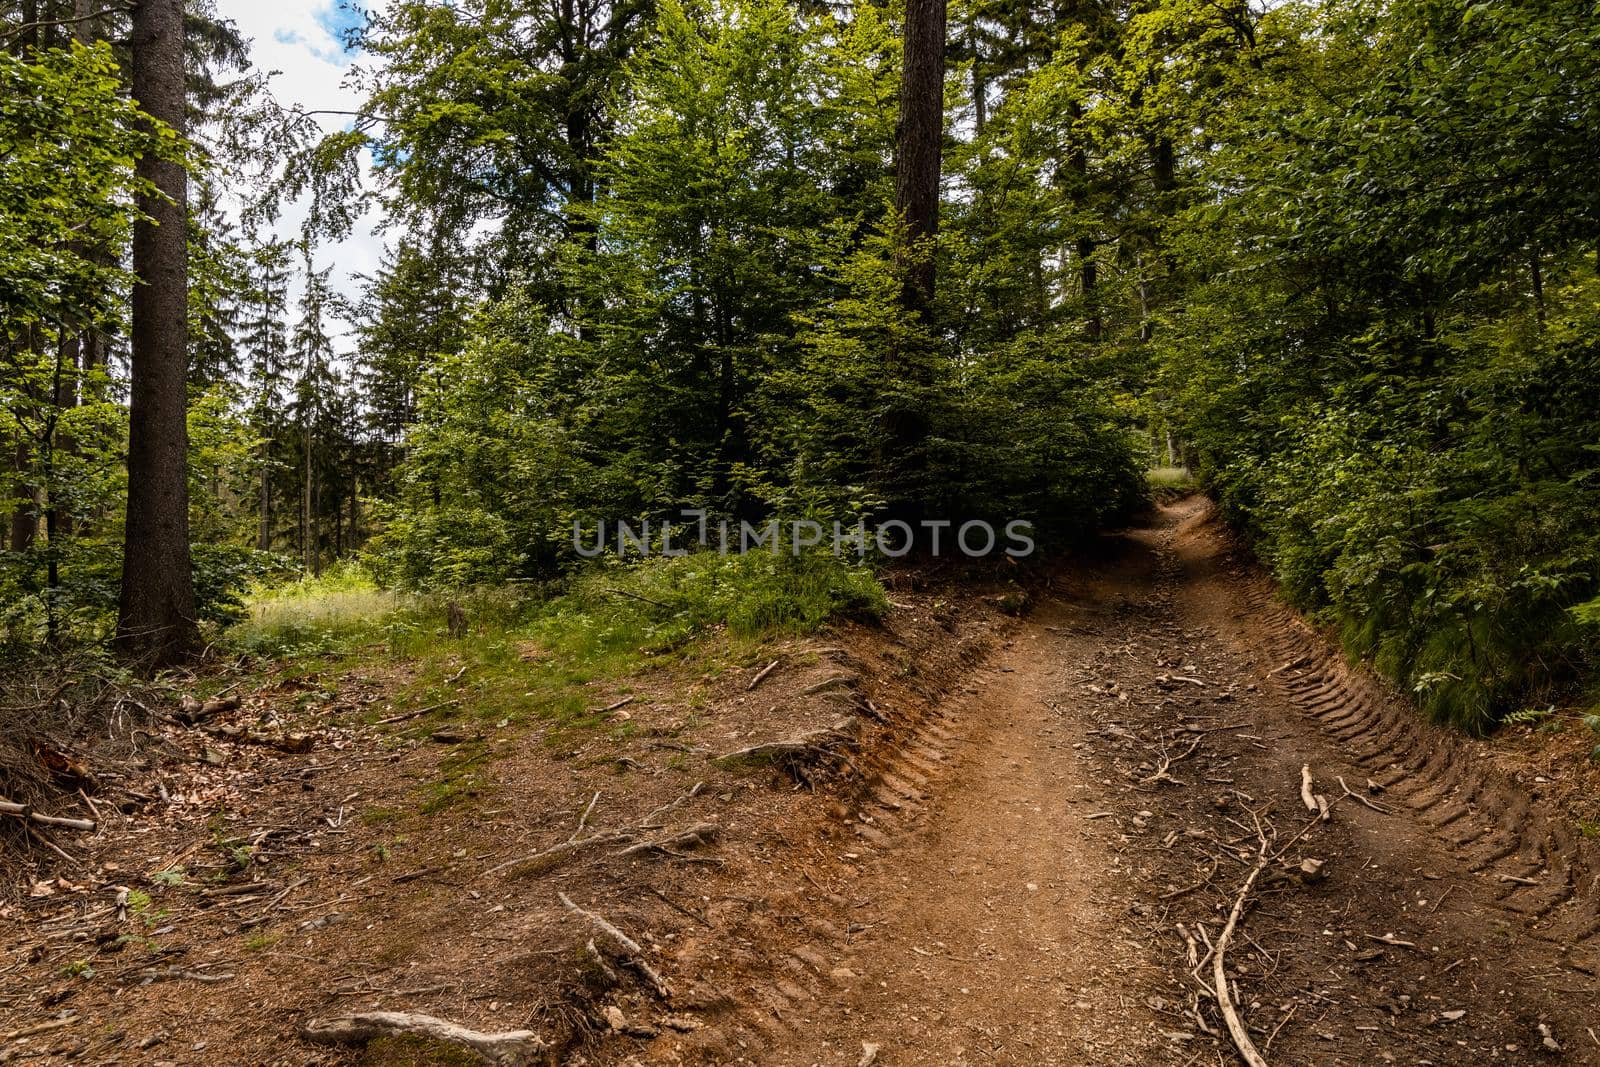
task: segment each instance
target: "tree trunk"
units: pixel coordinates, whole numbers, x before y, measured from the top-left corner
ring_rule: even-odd
[[[946,0],[907,0],[895,180],[895,207],[902,218],[911,247],[903,298],[906,309],[925,316],[935,288],[935,263],[931,249],[920,245],[936,236],[938,223],[943,125],[943,87],[945,63]]]
[[[32,543],[37,530],[38,492],[32,481],[32,464],[31,453],[25,440],[19,436],[14,450],[14,468],[19,495],[23,497],[12,512],[10,528],[10,548],[12,552],[19,553],[26,551]]]
[[[258,447],[261,468],[260,477],[258,507],[259,517],[258,540],[258,551],[269,552],[272,546],[272,507],[270,459],[270,443],[264,438]]]
[[[972,91],[974,106],[974,137],[981,137],[987,122],[987,83],[980,46],[980,36],[978,26],[978,18],[975,7],[968,8],[967,36],[972,65],[971,74]]]
[[[139,159],[136,172],[159,192],[138,197],[138,209],[152,221],[138,221],[133,232],[132,258],[136,281],[132,292],[130,418],[125,546],[116,646],[122,654],[153,667],[166,666],[190,656],[199,646],[188,526],[187,437],[186,417],[187,175],[181,164],[146,156]],[[143,0],[134,7],[132,31],[132,96],[144,112],[182,135],[186,132],[185,111],[183,0]]]

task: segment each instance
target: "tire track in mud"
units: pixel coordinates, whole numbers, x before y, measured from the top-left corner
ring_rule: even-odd
[[[1233,902],[1237,855],[1216,866],[1209,849],[1232,833],[1222,794],[1256,799],[1293,822],[1300,765],[1308,762],[1325,788],[1340,776],[1390,812],[1344,803],[1310,846],[1331,863],[1328,882],[1271,892],[1251,909],[1235,979],[1241,1008],[1274,1064],[1600,1062],[1593,1016],[1600,890],[1595,849],[1515,782],[1482,763],[1464,739],[1424,723],[1406,700],[1344,658],[1273,596],[1270,583],[1232,560],[1204,506],[1193,500],[1055,575],[1071,592],[1051,592],[1000,648],[972,647],[916,700],[902,692],[879,742],[865,750],[821,840],[795,842],[791,894],[776,893],[736,925],[738,989],[729,994],[696,1055],[646,1057],[659,1062],[850,1066],[880,1043],[876,1064],[1193,1064],[1234,1057],[1202,995],[1197,1012],[1174,923],[1210,923]],[[1035,907],[1030,894],[989,893],[996,875],[1025,871],[1007,851],[1016,826],[1037,834],[1068,891],[1051,898],[1061,915]],[[1150,785],[1157,764],[1203,734],[1176,783]],[[1204,664],[1213,688],[1201,691],[1160,677],[1191,661]],[[1011,998],[966,998],[979,981],[1013,986]],[[1006,820],[1036,803],[1044,821]],[[1539,1042],[1550,1032],[1566,1043],[1559,1055]],[[988,942],[971,939],[989,922],[1000,932]],[[1020,787],[1012,775],[1051,769]],[[1048,989],[1033,1016],[1019,1010]]]
[[[1258,582],[1250,589],[1250,603],[1267,628],[1266,645],[1280,663],[1273,676],[1276,685],[1358,764],[1369,770],[1376,784],[1401,802],[1459,852],[1466,868],[1491,884],[1500,906],[1522,918],[1529,933],[1554,944],[1592,946],[1600,936],[1600,852],[1569,824],[1548,818],[1524,789],[1473,757],[1459,737],[1423,723],[1411,703],[1359,668],[1349,668],[1336,648],[1289,609],[1272,600],[1269,588]]]

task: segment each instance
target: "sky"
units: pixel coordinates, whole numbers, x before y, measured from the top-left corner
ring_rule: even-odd
[[[359,95],[344,83],[356,56],[344,50],[339,31],[360,21],[361,16],[341,0],[215,0],[218,15],[233,21],[250,44],[252,59],[257,69],[274,73],[270,82],[274,95],[286,108],[297,104],[307,110],[356,110],[360,104]],[[382,216],[373,211],[363,218],[347,240],[316,249],[316,267],[333,266],[332,282],[336,290],[355,299],[361,290],[354,276],[373,273],[379,265],[384,247],[383,237],[374,231]],[[275,230],[285,237],[297,237],[307,208],[302,203],[285,212]],[[327,133],[343,129],[348,119],[340,116],[318,116]],[[385,0],[362,0],[362,8],[380,8]],[[337,349],[347,354],[350,340],[338,338]],[[291,296],[298,301],[299,287]]]

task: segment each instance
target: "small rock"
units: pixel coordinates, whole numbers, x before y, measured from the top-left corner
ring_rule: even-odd
[[[1441,1013],[1441,1018],[1450,1021],[1458,1021],[1463,1018],[1468,1013],[1464,1010],[1450,1010]]]
[[[617,1005],[609,1005],[604,1008],[603,1014],[607,1023],[613,1031],[620,1032],[627,1027],[627,1019],[622,1010]]]

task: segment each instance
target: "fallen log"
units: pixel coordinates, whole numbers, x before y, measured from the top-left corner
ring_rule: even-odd
[[[268,733],[259,732],[248,726],[218,726],[201,728],[207,736],[240,744],[249,744],[272,748],[290,754],[303,754],[309,752],[315,747],[316,739],[312,734],[302,732]]]
[[[362,1045],[379,1038],[397,1036],[415,1036],[467,1049],[495,1067],[531,1067],[549,1046],[532,1031],[521,1030],[493,1033],[476,1031],[430,1015],[402,1012],[370,1012],[335,1018],[308,1020],[301,1028],[301,1035],[308,1041],[325,1044]]]
[[[191,697],[185,697],[180,704],[180,709],[176,717],[182,724],[193,725],[222,713],[235,710],[240,707],[240,699],[236,696],[227,696],[208,699],[202,703]]]

